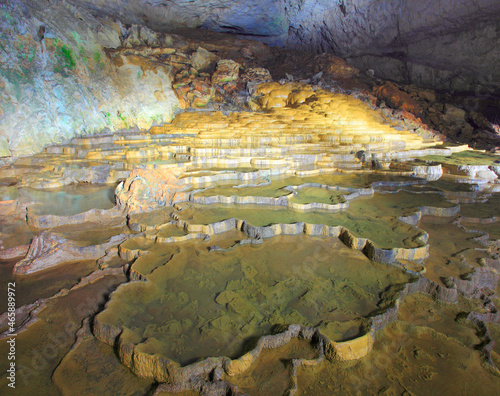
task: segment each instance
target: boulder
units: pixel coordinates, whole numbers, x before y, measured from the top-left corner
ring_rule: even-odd
[[[486,118],[486,117],[479,113],[472,111],[468,114],[468,120],[471,124],[480,129],[490,131],[494,131],[492,124]]]
[[[129,177],[118,185],[115,192],[116,201],[119,208],[123,208],[130,213],[141,211],[147,211],[155,209],[161,206],[167,206],[186,200],[189,194],[182,191],[188,188],[179,177],[181,173],[180,169],[171,168],[165,169],[135,169],[131,172]]]
[[[244,73],[241,78],[242,82],[246,83],[247,91],[252,95],[253,95],[258,84],[269,82],[273,80],[271,74],[268,69],[262,68],[249,68]]]
[[[436,101],[436,95],[434,91],[427,89],[429,90],[420,90],[418,91],[418,95],[419,99],[424,100],[428,102],[433,103]]]
[[[212,76],[212,80],[211,81],[213,85],[224,85],[238,80],[239,76],[239,70],[242,65],[232,60],[224,59],[217,62],[217,69]]]
[[[201,47],[197,47],[199,48],[190,56],[190,61],[193,67],[198,71],[206,71],[213,70],[217,62],[220,58],[216,55],[209,51]]]
[[[454,126],[459,126],[464,125],[466,121],[465,122],[466,113],[465,111],[461,109],[449,104],[445,104],[444,109],[444,121],[448,124]]]
[[[314,58],[315,70],[317,72],[322,71],[327,75],[334,79],[345,79],[352,78],[356,76],[360,73],[359,69],[349,65],[345,60],[339,57],[330,54],[325,53],[318,55]]]
[[[406,111],[411,113],[418,117],[422,116],[422,110],[417,101],[408,94],[400,89],[394,84],[389,82],[386,82],[378,86],[373,89],[373,94],[379,99],[384,101],[390,107]]]
[[[193,67],[189,70],[183,70],[176,75],[173,87],[182,108],[185,109],[192,107],[197,108],[206,107],[214,95],[214,90],[206,73],[198,73]]]

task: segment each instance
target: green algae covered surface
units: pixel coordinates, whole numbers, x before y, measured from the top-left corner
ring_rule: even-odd
[[[304,177],[290,176],[282,177],[274,176],[268,179],[261,179],[243,182],[237,182],[233,181],[225,182],[220,182],[215,186],[196,192],[194,196],[199,196],[203,197],[220,195],[225,196],[247,196],[278,197],[290,194],[290,190],[283,188],[289,186],[296,186],[307,183],[325,185],[346,188],[368,188],[375,182],[387,182],[392,183],[415,182],[415,178],[385,174],[381,175],[365,173],[367,174],[331,174],[315,176],[308,176]]]
[[[356,236],[370,239],[378,246],[383,248],[398,247],[416,247],[420,244],[413,239],[422,233],[413,227],[399,221],[395,218],[389,219],[383,219],[370,216],[368,211],[357,216],[352,215],[350,211],[333,213],[322,211],[301,212],[279,207],[274,207],[250,205],[226,205],[222,206],[210,205],[182,204],[185,210],[178,213],[179,217],[193,224],[208,224],[232,218],[244,219],[254,226],[266,226],[274,224],[287,224],[301,222],[313,224],[325,224],[329,226],[343,226]]]
[[[104,300],[104,295],[108,294],[116,285],[125,281],[125,276],[107,276],[84,287],[71,291],[67,294],[48,302],[47,307],[38,314],[39,319],[25,331],[19,333],[16,337],[16,389],[12,394],[27,395],[54,395],[63,394],[53,381],[52,375],[65,355],[70,351],[76,340],[75,334],[82,325],[82,320],[97,310]],[[10,345],[6,343],[7,339],[2,339],[0,343],[0,352],[3,356],[7,356]],[[8,359],[1,359],[0,364],[1,373],[6,373],[9,363]],[[7,389],[8,380],[6,376],[0,376],[0,389]],[[86,356],[84,361],[88,362],[91,356]],[[86,392],[76,392],[81,395]],[[77,391],[73,388],[71,393]],[[22,290],[18,290],[19,296]],[[2,394],[9,394],[7,391]]]
[[[391,395],[408,394],[422,395],[427,394],[474,394],[489,395],[500,386],[499,378],[484,369],[479,352],[473,351],[459,341],[424,325],[409,323],[403,320],[399,320],[387,326],[377,337],[374,348],[368,356],[358,361],[332,364],[326,360],[317,366],[303,367],[298,372],[298,394],[304,396],[347,394],[387,394]],[[422,310],[426,306],[420,306]]]
[[[280,207],[249,205],[204,205],[188,203],[179,205],[184,209],[177,213],[180,219],[185,220],[192,224],[208,224],[232,218],[244,219],[254,226],[267,226],[273,224],[287,224],[301,222],[313,224],[324,224],[330,226],[342,226],[346,228],[357,237],[370,239],[379,247],[383,248],[406,247],[410,248],[420,246],[420,242],[414,239],[420,235],[421,231],[398,220],[399,215],[414,213],[421,206],[449,207],[454,206],[442,196],[438,194],[418,194],[406,192],[391,194],[375,194],[370,197],[360,197],[350,202],[347,210],[333,212],[325,211],[310,211],[304,212]],[[314,198],[309,196],[304,200],[317,202],[323,199],[329,202],[331,195],[337,192],[316,188],[307,190],[306,194],[315,194]]]
[[[459,277],[470,271],[471,267],[479,266],[478,259],[489,257],[481,248],[479,244],[472,239],[478,234],[471,234],[452,224],[450,219],[446,218],[442,218],[424,217],[420,223],[420,225],[429,235],[430,246],[429,255],[424,264],[426,270],[425,275],[428,279],[432,280],[438,283],[442,283],[444,278],[451,277]]]
[[[51,230],[84,246],[100,243],[115,234],[138,234],[108,251],[106,260],[68,263],[23,279],[10,275],[15,260],[3,262],[0,273],[7,281],[17,281],[18,304],[28,304],[79,284],[77,288],[57,294],[38,315],[39,320],[19,335],[19,365],[36,371],[25,384],[26,372],[19,371],[19,389],[26,394],[148,394],[156,391],[151,379],[138,379],[133,373],[157,380],[165,375],[148,370],[167,370],[163,357],[183,366],[204,360],[198,367],[211,364],[219,356],[242,359],[211,371],[210,380],[220,376],[249,395],[283,394],[297,386],[297,394],[370,394],[469,393],[473,389],[481,393],[498,388],[499,380],[485,369],[485,332],[465,317],[472,312],[493,313],[487,299],[498,300],[491,292],[482,299],[458,296],[455,304],[444,303],[451,278],[472,279],[473,268],[484,266],[491,246],[481,246],[465,228],[488,231],[492,238],[499,238],[498,223],[484,224],[498,213],[498,196],[481,196],[479,190],[494,191],[496,182],[491,178],[489,187],[457,182],[471,180],[452,174],[456,164],[496,164],[497,158],[479,152],[464,152],[445,157],[428,157],[390,171],[374,170],[359,161],[354,154],[365,137],[358,133],[356,124],[346,130],[357,133],[340,149],[327,142],[337,134],[323,131],[324,116],[319,117],[321,135],[311,132],[307,121],[302,135],[296,119],[288,132],[263,126],[269,140],[244,143],[241,132],[226,126],[214,132],[216,113],[204,128],[199,119],[190,119],[191,130],[182,124],[158,127],[167,136],[169,131],[182,135],[180,143],[173,136],[152,141],[142,133],[117,146],[105,137],[103,146],[89,137],[74,140],[74,145],[53,152],[75,152],[74,159],[65,154],[57,159],[48,152],[38,159],[29,177],[1,181],[0,198],[38,202],[31,209],[34,214],[71,215],[93,209],[113,208],[113,186],[76,185],[45,192],[14,185],[59,186],[58,172],[86,157],[85,166],[102,166],[112,180],[122,180],[134,168],[165,170],[175,163],[186,172],[179,178],[184,192],[191,193],[187,201],[154,210],[126,214],[119,224],[81,225],[61,226]],[[423,247],[417,251],[399,251],[390,265],[369,261],[371,247],[343,232],[339,238],[306,235],[312,228],[280,227],[284,233],[294,228],[299,235],[281,235],[263,239],[247,228],[202,227],[234,217],[257,227],[303,222],[344,228],[356,237],[367,239],[382,249]],[[14,236],[27,245],[34,235],[23,219],[2,227],[1,243],[7,248],[19,245]],[[409,177],[411,166],[435,159],[451,172],[435,182]],[[290,323],[303,325],[300,336],[277,346],[286,336],[260,338],[286,328]],[[171,388],[190,394],[189,386],[201,387],[193,367],[185,369],[193,383],[173,383]],[[127,126],[126,114],[109,108],[103,111],[107,121],[116,116]],[[324,345],[326,358],[299,366],[292,359],[318,359]],[[485,324],[496,342],[500,333],[496,325]],[[65,67],[70,69],[72,53],[61,47],[61,54],[69,60]],[[417,148],[421,146],[411,139],[394,142]],[[45,361],[42,368],[33,366],[39,353]],[[109,266],[112,275],[102,275],[98,266]],[[272,345],[256,352],[259,340]],[[200,204],[219,200],[241,204]],[[6,353],[8,345],[0,340],[0,352]],[[499,362],[497,346],[490,357]],[[0,385],[6,385],[6,374],[0,376]],[[421,218],[418,212],[423,207],[428,215]],[[203,199],[219,196],[239,199]],[[240,202],[267,202],[264,206]],[[351,349],[350,354],[341,355],[342,348]],[[240,199],[244,197],[276,198],[272,199]]]
[[[291,198],[290,201],[295,203],[304,204],[317,203],[332,204],[342,203],[346,202],[345,196],[350,194],[344,191],[345,192],[332,191],[324,188],[314,187],[306,187],[298,190],[297,195]]]
[[[488,239],[493,240],[499,240],[500,238],[500,222],[489,224],[484,224],[472,223],[462,222],[461,224],[469,230],[479,231],[480,233],[485,231],[488,235]],[[479,236],[481,234],[472,234],[475,236]]]
[[[242,246],[226,251],[209,252],[204,244],[183,243],[177,246],[180,251],[172,255],[172,247],[164,246],[165,253],[154,253],[155,258],[163,254],[165,264],[159,265],[147,275],[148,282],[131,284],[121,288],[114,295],[105,312],[99,315],[100,321],[129,328],[145,341],[145,346],[154,343],[156,352],[184,364],[211,356],[237,357],[258,337],[270,333],[274,325],[298,323],[307,326],[319,326],[333,341],[358,334],[359,329],[349,329],[350,333],[342,334],[335,325],[335,321],[353,321],[364,317],[377,309],[380,293],[392,284],[406,283],[409,278],[399,269],[371,262],[360,252],[351,250],[338,241],[327,238],[296,236],[273,237],[258,246]],[[147,261],[147,255],[140,258],[142,262]],[[144,268],[142,264],[136,270]]]
[[[12,270],[14,265],[17,260],[9,262],[0,263],[0,274],[5,282],[15,282],[16,286],[17,296],[16,303],[20,306],[27,304],[31,304],[41,299],[50,297],[62,289],[68,289],[77,284],[80,279],[88,275],[97,268],[95,261],[83,261],[60,265],[54,268],[45,270],[37,274],[24,276],[17,276],[12,274]],[[7,308],[7,299],[0,302],[0,311],[5,312]]]
[[[445,164],[458,165],[500,165],[500,156],[478,151],[467,150],[467,151],[458,152],[446,157],[433,155],[429,156],[421,157],[422,160],[432,161]]]

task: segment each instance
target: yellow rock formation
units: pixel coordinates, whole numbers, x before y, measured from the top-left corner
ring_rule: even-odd
[[[372,336],[369,332],[365,335],[348,341],[342,342],[331,342],[332,354],[333,360],[342,361],[346,361],[359,359],[367,355],[372,349],[374,341]]]

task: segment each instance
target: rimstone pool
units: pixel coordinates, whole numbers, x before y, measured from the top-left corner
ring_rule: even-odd
[[[316,91],[298,85],[277,89],[273,84],[262,84],[252,113],[184,112],[171,123],[148,131],[74,138],[70,144],[48,147],[42,154],[22,158],[0,169],[1,278],[16,284],[17,389],[18,394],[156,394],[284,394],[307,395],[348,393],[361,394],[487,393],[500,388],[500,336],[498,300],[500,156],[444,143],[436,136],[422,136],[394,126],[363,103],[347,95]],[[1,316],[0,355],[4,356],[8,348],[7,314]],[[7,385],[7,360],[1,360],[0,386]],[[7,312],[6,299],[2,299],[1,312]]]

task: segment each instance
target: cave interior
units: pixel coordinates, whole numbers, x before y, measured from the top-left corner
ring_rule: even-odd
[[[173,395],[496,394],[500,391],[500,79],[500,3],[496,0],[148,0],[0,0],[0,385],[2,394],[45,395]]]

